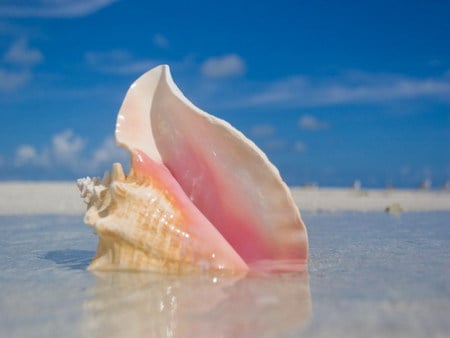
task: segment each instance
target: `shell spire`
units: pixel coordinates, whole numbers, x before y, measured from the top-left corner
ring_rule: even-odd
[[[139,174],[125,175],[120,163],[114,163],[110,178],[103,181],[98,178],[84,178],[78,180],[78,185],[88,208],[84,219],[86,223],[92,225],[100,239],[95,258],[88,268],[98,270],[139,270],[160,271],[170,273],[185,273],[211,271],[247,271],[247,266],[203,215],[189,207],[189,202],[172,187],[170,194],[164,187],[177,184],[174,182],[165,182],[172,177],[166,174],[163,167],[153,162],[143,154],[135,156]]]

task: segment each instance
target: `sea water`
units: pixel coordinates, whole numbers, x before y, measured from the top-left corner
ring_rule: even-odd
[[[148,273],[93,273],[85,270],[95,252],[97,237],[82,222],[82,216],[0,216],[0,337],[143,337],[275,337],[406,336],[410,337],[445,336],[450,330],[450,212],[410,213],[394,216],[382,213],[302,213],[310,238],[310,259],[307,271],[230,277],[198,276],[171,276]]]

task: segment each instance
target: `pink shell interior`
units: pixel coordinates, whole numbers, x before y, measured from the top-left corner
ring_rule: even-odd
[[[213,224],[226,240],[247,263],[263,260],[293,259],[307,262],[308,244],[306,228],[288,188],[281,178],[278,171],[256,145],[228,123],[202,111],[185,98],[172,80],[168,66],[164,65],[155,68],[141,76],[129,89],[118,115],[116,129],[116,139],[119,144],[133,153],[137,151],[144,153],[155,162],[166,167],[192,203],[192,207],[197,209]]]

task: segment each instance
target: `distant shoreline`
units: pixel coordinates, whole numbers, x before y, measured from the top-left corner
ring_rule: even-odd
[[[293,197],[301,211],[328,212],[348,211],[365,212],[387,211],[395,213],[416,211],[450,211],[450,191],[444,190],[396,189],[369,189],[298,187],[291,187]],[[86,209],[80,197],[75,182],[47,182],[43,181],[29,182],[11,181],[9,182],[0,182],[0,215],[60,214],[65,215],[82,215]]]

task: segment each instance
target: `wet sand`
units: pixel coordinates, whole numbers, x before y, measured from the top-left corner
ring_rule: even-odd
[[[384,211],[388,208],[400,208],[400,211],[450,211],[450,191],[438,190],[408,190],[404,189],[388,190],[381,189],[377,190],[358,190],[339,188],[295,188],[291,188],[294,199],[301,211],[356,211],[360,212],[377,211]],[[49,214],[59,214],[72,215],[84,213],[84,205],[80,198],[75,182],[2,182],[0,186],[0,215]]]
[[[450,261],[450,234],[448,230],[449,212],[410,212],[394,216],[381,212],[305,212],[303,217],[308,227],[311,251],[308,272],[274,275],[227,278],[210,276],[176,276],[128,272],[96,273],[85,270],[95,253],[97,239],[91,229],[83,224],[81,215],[0,215],[0,337],[7,337],[219,337],[230,338],[271,337],[447,337],[450,330],[448,316],[450,309]]]
[[[450,216],[450,193],[442,191],[371,190],[359,191],[344,189],[293,189],[293,197],[299,205],[308,230],[310,245],[310,258],[307,271],[282,275],[221,277],[207,276],[173,276],[124,272],[94,273],[85,270],[95,253],[97,238],[82,220],[84,208],[74,183],[28,183],[10,182],[0,184],[0,337],[3,337],[221,337],[447,337],[450,330],[448,315],[450,308],[450,236],[448,220]],[[393,215],[384,212],[385,208],[397,204],[406,212]]]

